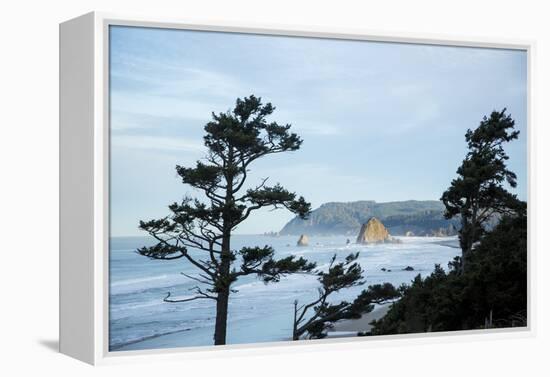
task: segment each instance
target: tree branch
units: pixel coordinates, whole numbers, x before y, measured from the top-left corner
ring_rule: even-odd
[[[171,294],[169,291],[166,296],[163,300],[164,302],[171,303],[179,303],[188,302],[200,299],[216,299],[211,296],[194,296],[189,298],[183,299],[170,299],[168,298],[172,295]]]

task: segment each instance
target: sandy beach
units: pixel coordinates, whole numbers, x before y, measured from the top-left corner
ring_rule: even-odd
[[[372,312],[362,315],[362,317],[358,319],[343,320],[335,323],[333,328],[328,332],[328,336],[344,336],[348,333],[348,336],[355,336],[359,332],[370,331],[371,327],[370,322],[377,320],[381,318],[386,314],[389,309],[391,304],[384,304],[386,305],[377,306]]]

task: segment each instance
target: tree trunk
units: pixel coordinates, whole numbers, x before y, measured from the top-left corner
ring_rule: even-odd
[[[460,267],[459,272],[461,275],[464,271],[465,256],[467,248],[466,244],[467,240],[466,241],[467,235],[467,219],[465,215],[461,215],[461,228],[459,232],[459,240],[461,251]]]
[[[293,328],[293,340],[299,340],[299,337],[297,329],[298,325],[297,320],[298,311],[297,308],[298,302],[296,299],[294,302],[294,309]]]
[[[226,344],[227,319],[228,315],[228,305],[231,281],[230,280],[231,255],[230,250],[230,236],[228,232],[222,239],[222,247],[218,281],[216,283],[218,291],[216,301],[216,320],[214,338],[214,345],[222,345]]]
[[[227,219],[224,219],[224,234],[222,239],[222,243],[219,269],[218,271],[219,275],[216,283],[218,291],[216,301],[216,318],[214,338],[214,345],[222,345],[226,344],[227,321],[228,313],[228,306],[231,282],[230,279],[231,257],[230,240],[230,230],[227,224],[229,223]]]
[[[459,233],[461,250],[460,273],[464,273],[465,269],[466,269],[467,259],[471,251],[473,246],[474,228],[474,223],[470,220],[464,215],[462,215],[462,227]]]
[[[216,305],[216,318],[214,338],[214,345],[222,345],[226,344],[227,321],[228,311],[228,305],[230,289],[228,288],[220,291],[217,296]]]
[[[219,275],[217,283],[216,318],[214,340],[214,345],[225,345],[226,341],[228,306],[231,280],[230,282],[231,256],[231,239],[232,221],[230,212],[224,210],[222,217],[223,223],[221,253],[220,258]],[[230,174],[226,176],[226,182],[225,207],[233,203],[233,176]],[[228,159],[231,165],[233,160],[233,152],[231,148]]]

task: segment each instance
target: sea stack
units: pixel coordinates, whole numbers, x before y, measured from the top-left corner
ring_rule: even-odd
[[[372,217],[367,223],[362,225],[361,229],[357,238],[357,243],[361,244],[372,243],[379,243],[389,241],[391,240],[390,235],[388,231],[382,223],[381,221],[374,217]]]
[[[307,235],[302,234],[297,242],[297,246],[308,246],[309,242]]]

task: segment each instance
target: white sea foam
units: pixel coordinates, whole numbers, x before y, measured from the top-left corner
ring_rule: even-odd
[[[163,288],[169,290],[174,286],[189,285],[192,281],[192,280],[178,273],[179,274],[162,274],[150,276],[113,281],[110,285],[110,294],[115,295],[144,292],[143,291]]]
[[[160,280],[164,280],[167,279],[167,275],[163,274],[164,275],[132,279],[125,280],[112,282],[110,286],[113,287],[123,286],[128,285],[144,283]]]

